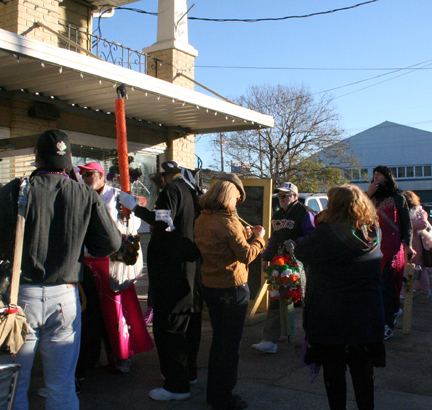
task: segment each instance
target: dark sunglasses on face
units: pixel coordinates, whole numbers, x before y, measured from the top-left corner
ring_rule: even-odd
[[[94,174],[96,173],[100,173],[97,171],[93,171],[91,172],[87,172],[81,175],[84,176],[82,177],[88,178]]]
[[[278,198],[279,198],[283,199],[289,197],[291,197],[295,194],[289,193],[280,193],[278,194]]]

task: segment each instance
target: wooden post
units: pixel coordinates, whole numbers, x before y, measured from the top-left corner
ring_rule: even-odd
[[[415,265],[411,263],[408,263],[406,269],[405,276],[406,282],[404,283],[405,291],[404,305],[403,314],[402,333],[405,335],[409,335],[411,332],[412,307],[413,297],[413,293],[414,271]]]

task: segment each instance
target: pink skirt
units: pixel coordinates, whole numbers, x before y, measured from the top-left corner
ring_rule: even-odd
[[[128,288],[120,292],[115,293],[110,289],[109,266],[109,257],[104,258],[85,258],[85,262],[93,272],[100,300],[101,307],[112,350],[111,356],[116,359],[126,359],[135,354],[151,350],[154,346],[152,339],[148,332],[142,311],[134,285],[129,286]]]

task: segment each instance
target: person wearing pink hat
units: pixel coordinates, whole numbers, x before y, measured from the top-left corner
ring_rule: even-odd
[[[136,263],[131,266],[119,261],[113,261],[109,258],[94,258],[86,253],[85,261],[92,271],[95,278],[105,323],[107,329],[110,345],[109,358],[115,359],[116,373],[129,373],[131,363],[130,359],[132,355],[150,350],[154,346],[146,327],[145,322],[133,281],[124,290],[116,291],[111,287],[111,278],[117,275],[135,278],[140,276],[143,266],[142,252],[140,248]],[[121,214],[118,198],[120,190],[106,184],[105,177],[105,172],[102,166],[96,162],[91,162],[83,166],[78,167],[84,183],[98,192],[107,207],[108,211],[120,232],[124,235],[137,235],[137,231],[141,224],[141,219],[131,214],[128,220]]]

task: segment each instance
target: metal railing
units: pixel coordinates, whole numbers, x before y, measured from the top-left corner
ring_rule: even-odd
[[[59,37],[59,46],[77,52],[82,52],[81,48],[87,49],[94,55],[103,60],[141,73],[148,74],[148,70],[151,70],[153,76],[157,77],[157,67],[163,62],[152,56],[140,52],[124,46],[118,43],[101,38],[79,28],[74,27],[70,25],[66,25],[59,22],[64,31],[60,33],[70,41],[66,42]],[[71,43],[76,43],[76,47]]]

